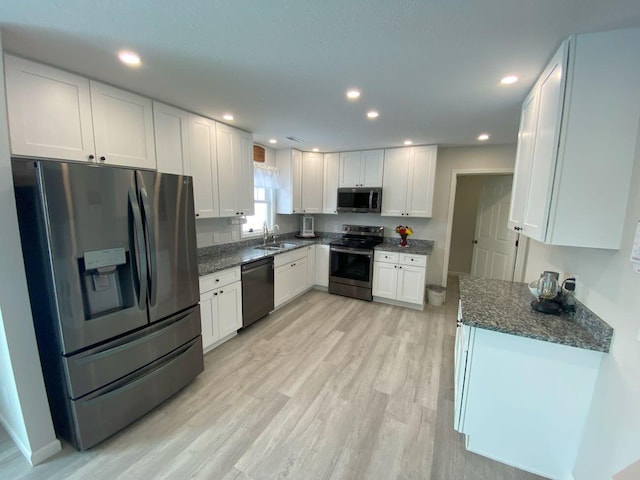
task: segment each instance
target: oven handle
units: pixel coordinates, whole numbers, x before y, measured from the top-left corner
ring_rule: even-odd
[[[330,247],[330,251],[335,252],[351,254],[366,256],[370,258],[371,258],[372,254],[371,252],[367,251],[352,250],[344,249],[334,247]]]
[[[373,210],[373,199],[374,191],[372,190],[370,190],[369,197],[369,209],[370,211]]]

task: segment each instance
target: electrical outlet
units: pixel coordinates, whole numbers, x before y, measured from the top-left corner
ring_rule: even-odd
[[[238,230],[232,230],[231,235],[231,239],[232,241],[236,241],[240,239],[239,238],[240,235]]]

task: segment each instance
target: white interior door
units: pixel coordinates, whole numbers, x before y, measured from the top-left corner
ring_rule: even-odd
[[[512,174],[487,178],[483,187],[478,207],[471,274],[475,276],[487,278],[512,281],[513,273],[516,250],[516,233],[508,228],[511,192],[513,178]]]

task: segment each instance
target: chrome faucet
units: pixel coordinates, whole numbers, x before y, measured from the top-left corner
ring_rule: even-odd
[[[268,222],[264,221],[263,226],[263,245],[266,245],[268,240],[269,231],[268,228],[267,223]]]

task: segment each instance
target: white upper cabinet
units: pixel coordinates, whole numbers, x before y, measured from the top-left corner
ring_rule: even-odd
[[[154,101],[153,104],[154,126],[157,168],[159,172],[183,175],[191,175],[191,170],[189,158],[188,125],[188,113],[177,108]]]
[[[318,214],[323,212],[323,187],[324,177],[323,179],[324,157],[322,153],[305,152],[302,154],[301,187],[301,199],[302,213],[313,214]]]
[[[137,168],[156,169],[155,146],[154,141],[152,103],[150,99],[97,82],[90,81],[91,98],[96,156],[100,163],[129,166]]]
[[[279,183],[280,187],[277,192],[277,213],[282,214],[289,214],[302,213],[302,153],[294,149],[281,149],[276,151],[276,163],[279,170]]]
[[[542,74],[523,106],[513,193],[510,226],[528,236],[546,244],[613,249],[619,248],[626,209],[636,146],[636,139],[640,114],[640,90],[636,82],[640,74],[640,58],[636,51],[640,41],[640,28],[574,36],[562,45]]]
[[[323,206],[322,213],[327,214],[337,214],[337,193],[339,177],[340,163],[340,154],[337,153],[324,154],[324,165],[323,172],[324,176],[323,185]]]
[[[383,178],[383,168],[384,150],[369,150],[367,151],[346,152],[340,153],[340,160],[339,187],[381,187]]]
[[[12,154],[79,161],[88,161],[139,168],[156,169],[152,105],[149,99],[57,69],[22,59],[6,55],[5,60],[7,100]]]
[[[90,161],[95,159],[89,80],[67,72],[9,55],[4,55],[7,102],[11,149],[11,154],[81,161]]]
[[[218,192],[219,214],[222,218],[243,215],[254,215],[254,203],[253,166],[252,151],[253,143],[251,134],[247,133],[226,125],[218,123],[216,129],[216,133],[218,181]]]
[[[384,172],[381,215],[386,216],[396,216],[431,217],[434,191],[437,150],[437,146],[419,146],[389,149],[385,151],[384,162]]]
[[[219,217],[219,210],[217,189],[218,183],[216,145],[216,122],[207,118],[189,114],[189,152],[193,182],[195,211],[196,217],[202,218],[213,217]]]
[[[509,227],[519,232],[522,228],[524,215],[524,211],[528,197],[529,186],[531,175],[531,163],[533,155],[534,138],[538,111],[537,106],[538,97],[536,94],[538,90],[534,89],[525,100],[522,109],[520,123],[520,130],[518,136],[518,143],[512,191],[512,196],[508,224]]]

